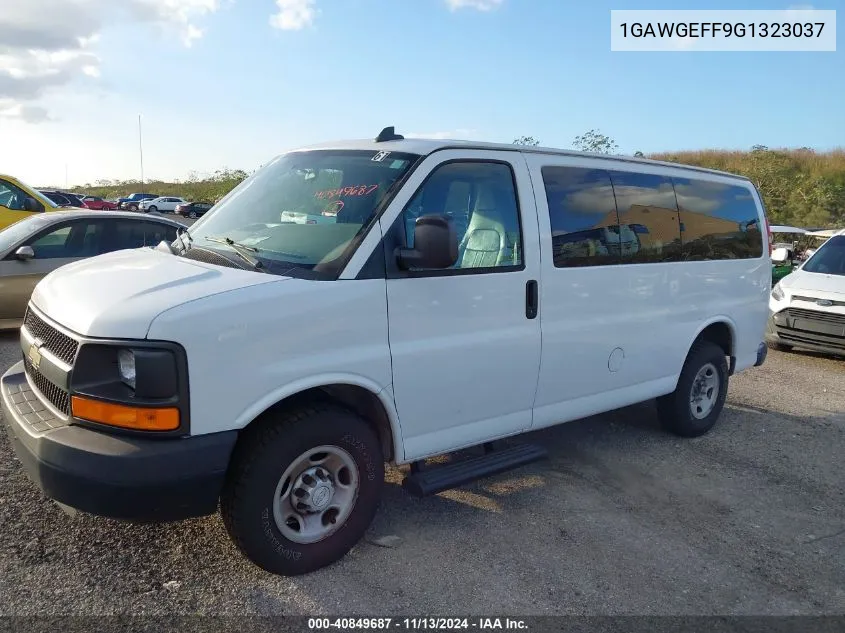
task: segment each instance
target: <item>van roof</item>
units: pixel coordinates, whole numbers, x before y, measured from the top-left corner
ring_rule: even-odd
[[[427,155],[437,151],[448,149],[481,150],[512,151],[528,153],[578,157],[589,157],[623,162],[690,170],[750,181],[746,176],[707,168],[637,157],[594,153],[545,147],[451,139],[404,138],[394,134],[389,140],[363,139],[340,140],[301,147],[296,150],[339,149],[353,149],[377,151],[405,152],[414,154]]]

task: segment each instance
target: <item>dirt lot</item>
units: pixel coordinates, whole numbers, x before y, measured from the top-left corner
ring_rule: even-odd
[[[220,613],[378,615],[419,614],[800,614],[845,613],[845,476],[840,465],[845,449],[845,362],[811,355],[771,353],[765,366],[734,378],[723,421],[704,439],[680,440],[658,431],[652,405],[642,405],[533,434],[532,439],[549,447],[551,460],[423,501],[408,497],[397,484],[402,473],[390,471],[384,501],[369,538],[337,565],[308,576],[288,580],[263,573],[241,558],[228,540],[218,517],[161,526],[134,526],[88,516],[70,518],[39,494],[24,476],[0,431],[0,614],[111,614]],[[15,336],[0,336],[0,367],[3,371],[19,357]],[[371,542],[385,535],[400,537],[391,548]]]

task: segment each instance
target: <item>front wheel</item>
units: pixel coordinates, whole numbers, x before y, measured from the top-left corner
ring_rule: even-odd
[[[197,213],[195,211],[191,211],[188,215],[189,218],[194,219],[197,217]]]
[[[147,212],[154,213],[158,211],[157,207],[153,205],[154,206],[150,206],[147,208]]]
[[[347,409],[329,404],[318,404],[285,413],[276,418],[262,421],[253,429],[248,429],[236,449],[221,500],[221,511],[228,533],[243,554],[267,572],[289,576],[311,572],[339,560],[363,537],[377,510],[384,478],[383,457],[378,437],[365,421]]]
[[[728,387],[728,368],[724,350],[714,343],[707,341],[702,341],[695,344],[690,351],[684,364],[675,392],[657,399],[658,413],[662,426],[669,431],[683,437],[696,437],[707,433],[716,423],[724,405]]]

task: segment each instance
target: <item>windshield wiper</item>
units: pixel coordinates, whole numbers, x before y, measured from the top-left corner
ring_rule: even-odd
[[[205,237],[204,240],[225,244],[234,250],[236,254],[253,267],[254,270],[259,270],[264,268],[262,262],[247,253],[258,253],[260,249],[237,242],[228,237]]]

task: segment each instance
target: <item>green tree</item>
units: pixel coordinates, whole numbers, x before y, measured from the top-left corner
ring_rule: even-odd
[[[513,144],[519,145],[530,146],[539,146],[539,141],[532,136],[521,136],[513,141]]]
[[[597,130],[593,129],[585,133],[576,137],[573,142],[573,146],[577,149],[582,151],[589,152],[607,154],[612,154],[618,150],[618,145],[614,140]]]

